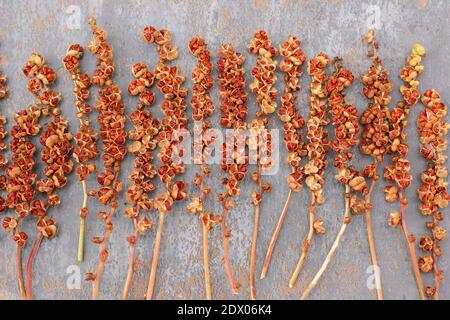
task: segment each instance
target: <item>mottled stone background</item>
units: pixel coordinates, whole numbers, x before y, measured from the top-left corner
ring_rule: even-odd
[[[130,65],[142,61],[154,66],[157,61],[155,50],[140,39],[139,34],[145,24],[172,30],[176,44],[181,48],[178,63],[188,79],[196,61],[185,49],[192,36],[203,36],[217,59],[216,51],[221,43],[230,42],[247,56],[246,69],[251,70],[256,58],[247,54],[246,47],[254,32],[262,28],[268,31],[276,45],[292,34],[303,40],[303,47],[309,58],[321,50],[332,56],[341,56],[345,64],[358,76],[370,66],[361,39],[379,8],[380,28],[378,35],[381,56],[395,83],[394,101],[399,99],[398,87],[400,80],[397,76],[412,45],[418,41],[427,48],[428,56],[424,61],[425,72],[421,78],[421,88],[438,88],[446,102],[450,102],[448,81],[449,67],[449,2],[445,0],[363,1],[278,1],[260,0],[238,1],[180,1],[82,1],[70,0],[20,1],[0,0],[0,69],[8,75],[10,94],[1,104],[2,111],[10,120],[14,113],[32,102],[33,98],[26,90],[26,80],[19,70],[33,50],[43,54],[58,73],[57,89],[63,92],[63,113],[76,129],[75,110],[72,103],[72,82],[60,63],[68,45],[75,42],[85,45],[90,38],[90,29],[87,24],[87,15],[96,15],[99,24],[108,30],[110,43],[114,46],[117,69],[115,79],[123,89],[128,115],[137,102],[126,94],[127,83],[131,80]],[[335,169],[330,166],[326,174],[325,194],[327,202],[317,210],[317,215],[326,221],[327,234],[315,239],[298,286],[293,289],[288,289],[287,282],[299,254],[299,247],[308,229],[307,211],[310,195],[307,189],[295,195],[277,246],[267,279],[257,282],[258,297],[265,299],[295,299],[310,281],[332,243],[339,228],[343,209],[342,188],[333,178]],[[167,219],[163,239],[155,297],[159,299],[200,299],[204,297],[199,225],[196,219],[186,213],[185,204],[180,204]],[[82,281],[81,290],[69,290],[66,285],[68,267],[75,265],[78,233],[78,211],[82,198],[76,176],[72,175],[69,184],[62,194],[62,205],[49,213],[60,223],[58,238],[43,243],[34,266],[34,296],[38,299],[89,299],[91,291],[90,284]],[[366,286],[370,261],[363,217],[354,217],[335,258],[311,298],[318,299],[374,299],[376,294]],[[406,244],[400,230],[388,228],[386,221],[390,210],[394,208],[384,201],[381,181],[374,196],[373,224],[386,299],[417,299],[418,295],[412,273]],[[250,192],[255,186],[247,179],[237,206],[229,220],[233,233],[231,244],[231,261],[243,286],[238,296],[231,295],[221,262],[222,251],[220,229],[211,233],[211,266],[214,298],[249,298],[248,275],[253,209],[250,203]],[[114,219],[115,226],[110,245],[110,257],[103,279],[101,297],[107,299],[120,298],[128,265],[128,247],[125,239],[132,229],[132,224],[119,213]],[[289,169],[284,160],[285,154],[284,145],[279,173],[267,178],[274,186],[274,191],[263,202],[257,265],[258,275],[273,228],[288,191],[286,180]],[[424,221],[417,209],[416,188],[425,163],[419,156],[415,122],[421,106],[412,109],[409,131],[410,156],[414,183],[407,193],[410,200],[408,222],[411,232],[418,235],[425,232]],[[15,277],[14,244],[1,232],[0,237],[0,299],[18,298]],[[131,294],[131,298],[142,298],[145,292],[155,232],[153,231],[139,241],[137,250],[141,263]],[[85,262],[79,265],[82,274],[93,270],[97,260],[97,247],[88,242]],[[360,93],[361,83],[357,81],[349,90],[348,99],[362,111],[367,103]],[[104,230],[93,213],[88,220],[88,239]],[[299,108],[304,116],[308,113],[307,90],[300,92]],[[449,264],[449,244],[446,240],[440,265],[446,272]],[[133,165],[130,155],[124,165],[123,180],[128,182],[127,177]],[[209,184],[216,190],[222,175],[216,165],[214,178]],[[442,286],[442,299],[450,298],[450,283],[446,279]],[[87,53],[83,61],[84,67],[93,71],[94,58]],[[28,219],[24,228],[35,238],[34,220]],[[361,169],[369,160],[358,153],[354,160]],[[196,168],[189,166],[185,178],[191,182]],[[219,206],[211,199],[206,205],[219,214]],[[252,96],[248,104],[253,113],[256,107]],[[280,120],[274,119],[271,126],[281,128]],[[81,21],[77,29],[76,13],[79,8]],[[310,80],[305,75],[301,81],[306,88]],[[93,179],[88,185],[97,187]],[[432,279],[425,275],[425,282]]]

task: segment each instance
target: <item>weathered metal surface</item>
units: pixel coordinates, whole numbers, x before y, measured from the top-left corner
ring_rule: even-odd
[[[188,79],[196,60],[186,50],[190,37],[203,36],[214,54],[221,43],[230,42],[248,57],[245,66],[250,71],[256,58],[246,53],[246,45],[255,31],[262,28],[268,31],[274,42],[278,44],[291,34],[303,39],[303,48],[309,57],[322,50],[331,56],[341,56],[346,66],[359,76],[370,64],[361,38],[379,8],[380,28],[378,35],[381,56],[396,86],[394,100],[399,99],[398,87],[400,80],[397,76],[412,45],[418,41],[428,50],[421,87],[439,89],[445,102],[450,103],[448,80],[449,68],[449,1],[390,1],[274,1],[264,0],[242,1],[80,1],[74,0],[16,1],[0,0],[0,68],[8,75],[9,97],[1,104],[2,111],[10,119],[15,112],[32,102],[33,98],[26,90],[26,80],[19,70],[32,51],[42,53],[58,73],[57,87],[63,94],[62,110],[74,129],[76,125],[75,111],[72,102],[72,82],[60,63],[68,45],[77,42],[86,45],[91,36],[86,17],[96,15],[99,24],[108,30],[110,43],[114,46],[117,69],[115,79],[123,89],[128,115],[137,102],[126,94],[127,83],[132,79],[129,68],[133,63],[143,61],[153,66],[157,61],[155,50],[140,39],[139,34],[146,24],[171,30],[176,44],[181,48],[178,63]],[[316,213],[326,221],[327,235],[315,238],[298,286],[289,290],[287,283],[299,254],[300,246],[307,231],[307,205],[311,196],[306,189],[295,195],[279,240],[267,278],[257,282],[258,297],[266,299],[296,299],[319,267],[339,228],[343,209],[342,187],[334,180],[334,168],[330,166],[326,173],[325,202]],[[58,238],[44,242],[34,265],[34,296],[38,299],[89,299],[91,291],[90,283],[82,281],[80,290],[67,288],[68,267],[78,265],[82,276],[97,264],[97,246],[88,242],[84,264],[77,264],[78,210],[82,197],[76,176],[72,175],[69,185],[62,192],[62,205],[48,213],[60,223]],[[200,299],[204,298],[200,230],[197,220],[186,213],[185,204],[179,204],[167,219],[162,243],[156,292],[156,299]],[[366,286],[370,261],[363,217],[357,215],[352,221],[333,261],[311,298],[318,299],[373,299],[376,294]],[[373,222],[386,299],[417,299],[418,295],[404,239],[400,231],[387,226],[388,213],[393,207],[384,201],[381,181],[374,194]],[[232,263],[243,286],[238,296],[231,295],[221,261],[222,250],[220,230],[216,229],[211,235],[211,267],[214,298],[249,298],[248,278],[253,210],[249,197],[254,184],[247,178],[237,206],[229,218],[233,234],[230,251]],[[120,210],[114,220],[115,227],[110,244],[110,256],[102,283],[101,297],[105,299],[120,299],[128,265],[128,247],[125,237],[133,230],[130,221],[121,216]],[[257,264],[258,273],[275,223],[288,191],[285,181],[289,170],[284,161],[285,151],[283,145],[279,173],[266,179],[274,185],[274,191],[263,201]],[[407,193],[410,200],[408,220],[410,231],[417,235],[425,232],[424,221],[417,209],[416,189],[425,163],[419,156],[415,122],[421,106],[412,109],[408,138],[414,183]],[[18,298],[15,277],[14,244],[1,232],[0,237],[0,299]],[[141,262],[131,294],[131,298],[142,298],[145,292],[154,237],[154,230],[138,242],[137,249]],[[360,93],[362,83],[356,82],[349,90],[348,99],[362,111],[368,103]],[[100,234],[102,227],[93,213],[88,219],[87,238]],[[303,115],[308,113],[308,90],[301,90],[299,106]],[[445,241],[440,266],[446,272],[449,264],[449,244]],[[216,192],[223,174],[216,165],[214,178],[209,183]],[[445,279],[441,292],[442,299],[450,298],[450,284]],[[132,159],[128,155],[122,176],[125,182],[132,165]],[[82,64],[93,71],[94,57],[87,53]],[[357,153],[355,162],[360,168],[371,159]],[[191,181],[196,168],[189,166],[184,179]],[[34,222],[28,218],[25,229],[34,235]],[[207,206],[219,214],[219,205],[211,200]],[[256,108],[252,95],[248,104],[253,113]],[[303,87],[308,88],[309,78],[305,75],[302,80]],[[271,126],[281,128],[280,120],[274,119]],[[79,9],[81,19],[78,28],[77,13]],[[93,178],[88,185],[95,187],[96,183]],[[25,257],[31,248],[28,243]],[[122,198],[121,209],[126,201]]]

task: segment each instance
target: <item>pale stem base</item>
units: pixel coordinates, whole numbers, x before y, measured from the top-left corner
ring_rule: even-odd
[[[99,300],[100,286],[102,276],[104,272],[106,262],[108,258],[107,249],[107,245],[108,245],[110,237],[113,229],[108,226],[112,223],[112,218],[115,212],[115,208],[111,207],[110,211],[107,218],[105,222],[105,232],[103,240],[99,246],[99,260],[95,276],[93,283],[92,298],[94,300]]]
[[[17,271],[17,281],[19,293],[22,300],[26,300],[27,296],[24,283],[23,270],[22,266],[23,262],[22,255],[22,247],[16,245],[16,251]]]
[[[260,215],[260,206],[259,204],[255,206],[254,222],[253,229],[253,234],[251,250],[250,265],[250,284],[251,298],[252,300],[256,300],[256,296],[255,275],[256,253],[257,246],[258,234]]]
[[[43,234],[39,231],[35,241],[28,259],[26,267],[26,292],[27,300],[31,300],[32,298],[32,270],[34,261],[36,256],[38,252],[43,238]]]
[[[160,213],[159,218],[155,242],[154,247],[150,274],[148,286],[147,291],[145,297],[146,300],[152,300],[156,281],[157,270],[160,251],[161,241],[162,237],[165,218],[166,214],[164,213]]]
[[[274,249],[280,233],[282,227],[288,210],[291,198],[292,193],[292,189],[290,189],[283,209],[280,215],[276,226],[274,230],[273,234],[266,252],[266,255],[263,264],[260,279],[262,279],[266,277],[268,269],[270,264]]]
[[[375,243],[372,229],[371,216],[371,196],[377,180],[373,179],[371,184],[368,195],[366,197],[366,203],[368,204],[365,211],[365,215],[367,226],[367,234],[372,264],[374,268],[374,272],[376,287],[377,296],[378,300],[383,300],[383,293],[382,289],[381,280],[380,268],[378,262]]]
[[[309,210],[309,229],[308,234],[303,244],[302,251],[301,255],[298,261],[295,269],[290,279],[289,283],[289,287],[292,288],[295,286],[296,282],[306,260],[307,255],[309,251],[314,233],[315,208],[315,197],[313,193]]]
[[[411,258],[411,263],[413,271],[416,281],[419,293],[419,295],[422,300],[426,300],[425,290],[418,264],[418,261],[415,249],[415,244],[414,237],[410,237],[409,230],[408,232],[406,221],[406,204],[401,203],[401,222],[402,232],[408,244],[409,253]],[[400,202],[404,198],[400,192]]]
[[[205,289],[206,299],[208,300],[212,300],[212,294],[211,281],[209,263],[209,243],[208,239],[209,233],[208,227],[201,221],[202,228],[203,248],[203,259],[204,271]]]
[[[226,226],[226,220],[228,216],[228,210],[224,208],[222,215],[221,227],[222,231],[223,239],[223,247],[224,253],[223,260],[227,276],[230,286],[231,290],[233,294],[238,294],[238,290],[240,286],[240,284],[236,282],[235,278],[234,278],[230,261],[229,256],[229,248],[230,232]]]
[[[340,230],[333,244],[322,265],[313,279],[310,284],[309,284],[300,298],[300,300],[306,300],[312,291],[317,285],[332,259],[343,237],[347,227],[350,221],[350,189],[348,185],[345,186],[345,191],[344,195],[345,199],[345,208],[343,220]]]
[[[84,253],[85,233],[85,229],[86,217],[80,217],[79,235],[78,246],[78,252],[77,257],[79,262],[83,262],[84,258]],[[84,181],[81,181],[83,193],[83,200],[82,209],[87,207],[88,196],[87,191],[86,181],[82,180]]]
[[[128,270],[123,292],[122,295],[122,300],[127,300],[130,292],[136,267],[136,263],[135,250],[136,246],[135,242],[131,242],[130,244],[129,242],[130,253]],[[136,217],[133,221],[135,226],[134,238],[135,240],[133,241],[137,241],[138,235],[137,229],[136,228],[137,220]]]

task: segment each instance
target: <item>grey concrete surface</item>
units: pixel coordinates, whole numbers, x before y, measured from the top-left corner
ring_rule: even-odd
[[[34,101],[26,89],[26,80],[19,70],[32,51],[42,53],[58,73],[57,87],[63,94],[62,112],[71,121],[72,131],[76,129],[75,112],[72,102],[72,82],[60,63],[68,45],[77,42],[86,45],[91,36],[86,17],[96,15],[99,24],[108,30],[110,43],[114,46],[117,69],[115,79],[123,90],[128,115],[133,109],[136,101],[126,94],[127,83],[132,79],[129,68],[133,63],[143,61],[153,66],[157,62],[155,50],[140,39],[139,34],[146,24],[171,30],[176,44],[181,48],[177,62],[188,79],[196,61],[185,49],[191,37],[200,36],[205,38],[216,59],[217,48],[224,42],[230,42],[248,57],[245,66],[250,71],[256,60],[246,52],[246,45],[255,31],[262,28],[268,31],[275,44],[285,40],[289,33],[299,37],[309,58],[321,50],[332,56],[340,56],[357,77],[368,68],[369,64],[361,37],[366,31],[373,12],[379,8],[380,28],[378,35],[381,56],[395,84],[394,100],[398,100],[399,73],[413,43],[421,43],[429,53],[424,62],[425,72],[421,78],[421,88],[435,88],[441,91],[444,102],[450,103],[448,79],[450,50],[449,42],[450,4],[447,0],[361,1],[254,0],[244,1],[183,1],[179,0],[159,1],[90,1],[68,0],[22,1],[0,0],[0,69],[8,75],[9,97],[1,103],[1,112],[11,118],[15,112]],[[343,210],[342,187],[333,179],[334,169],[331,165],[326,173],[325,204],[317,210],[317,215],[326,221],[327,235],[315,238],[298,286],[293,289],[288,289],[287,282],[299,254],[300,245],[307,232],[308,222],[306,209],[311,197],[306,189],[295,195],[279,240],[267,278],[257,282],[258,297],[262,299],[296,299],[313,276],[331,245],[339,228]],[[77,265],[78,210],[82,197],[76,176],[72,175],[69,184],[62,193],[62,205],[48,213],[59,222],[58,238],[43,243],[34,267],[34,295],[36,299],[90,299],[91,285],[83,280],[80,289],[67,289],[68,267],[79,266],[81,274],[93,270],[97,260],[97,247],[88,242],[85,262]],[[155,297],[159,299],[200,299],[204,298],[200,231],[198,222],[185,212],[185,204],[179,204],[167,219],[163,238]],[[316,299],[375,299],[375,292],[368,289],[366,284],[370,259],[363,217],[355,217],[349,227],[335,258],[311,298]],[[405,242],[400,230],[387,227],[387,219],[392,206],[384,201],[381,181],[374,194],[373,222],[385,297],[389,299],[417,299],[418,295]],[[250,201],[250,191],[255,187],[248,178],[243,185],[243,193],[229,219],[233,233],[230,251],[232,263],[243,286],[238,296],[231,295],[221,262],[222,252],[220,229],[211,233],[211,270],[214,297],[222,299],[245,299],[249,297],[248,273],[253,211]],[[110,256],[102,282],[101,299],[120,299],[128,265],[128,247],[125,237],[133,230],[130,221],[121,216],[120,211],[114,219],[115,227],[109,248]],[[263,203],[258,248],[257,273],[259,274],[265,250],[289,189],[285,182],[289,169],[284,161],[285,153],[283,145],[279,173],[266,179],[274,185],[274,190]],[[412,109],[409,131],[410,156],[414,183],[407,193],[410,200],[408,219],[410,231],[417,235],[425,232],[424,221],[417,209],[416,188],[425,163],[419,156],[415,122],[421,106]],[[0,235],[0,299],[18,298],[15,277],[14,245],[2,231]],[[155,233],[154,229],[138,243],[137,252],[141,262],[131,294],[132,299],[142,298],[145,291]],[[361,83],[357,81],[349,90],[348,99],[362,111],[368,103],[360,93]],[[87,237],[99,235],[103,228],[93,213],[88,220]],[[446,272],[450,263],[449,242],[445,240],[440,266]],[[308,90],[302,90],[298,106],[304,116],[308,111]],[[216,165],[214,178],[208,183],[216,189],[223,174]],[[132,157],[128,155],[122,176],[125,182],[132,167]],[[446,278],[442,286],[442,299],[450,299],[450,284]],[[94,57],[87,53],[82,64],[88,70],[93,70]],[[355,164],[360,168],[371,160],[357,152]],[[34,221],[30,217],[24,227],[34,236]],[[196,168],[190,166],[184,177],[191,182]],[[220,207],[211,199],[206,205],[218,214]],[[252,95],[248,104],[253,113],[256,108]],[[302,79],[303,88],[307,88],[309,80],[306,75]],[[280,120],[274,119],[271,126],[281,128]],[[79,29],[76,20],[77,7],[81,15]],[[89,187],[96,188],[96,181],[90,180]],[[99,207],[91,201],[92,213]],[[430,276],[423,276],[428,284],[431,280]],[[448,218],[443,224],[450,227]],[[31,248],[28,243],[25,257]],[[121,208],[126,204],[122,196]],[[193,84],[187,80],[187,88]],[[158,105],[162,98],[158,93]]]

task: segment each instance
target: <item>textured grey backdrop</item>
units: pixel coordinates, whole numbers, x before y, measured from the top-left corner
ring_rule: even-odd
[[[57,88],[63,92],[63,112],[76,130],[75,112],[72,103],[72,84],[60,61],[68,45],[77,42],[85,45],[90,38],[87,15],[96,15],[99,24],[108,30],[110,43],[114,46],[117,69],[115,78],[124,92],[131,77],[129,69],[133,63],[143,61],[153,66],[157,60],[155,50],[140,39],[139,33],[147,23],[172,30],[176,44],[181,48],[178,63],[188,79],[196,60],[185,50],[191,37],[200,36],[205,38],[216,59],[217,46],[228,41],[240,51],[245,51],[248,58],[245,65],[248,70],[253,67],[256,58],[247,54],[246,45],[255,31],[262,28],[268,31],[275,44],[285,40],[289,33],[303,39],[303,47],[309,58],[321,50],[332,56],[342,56],[346,65],[358,76],[367,69],[366,48],[361,41],[373,12],[380,8],[380,54],[396,86],[394,100],[398,99],[399,72],[412,45],[418,41],[426,47],[429,56],[424,60],[425,72],[420,81],[423,88],[435,88],[442,92],[443,101],[450,102],[448,82],[449,66],[449,2],[445,0],[391,1],[278,1],[260,0],[238,1],[100,1],[53,0],[37,1],[20,1],[0,0],[0,68],[8,75],[9,98],[1,102],[1,111],[11,119],[13,114],[34,100],[26,90],[26,80],[19,70],[32,51],[42,53],[58,73]],[[311,196],[306,190],[294,196],[267,279],[257,282],[258,297],[268,299],[296,299],[317,270],[340,227],[343,205],[341,186],[333,179],[334,169],[330,166],[327,172],[325,189],[326,203],[317,210],[317,214],[326,221],[327,234],[315,239],[298,287],[289,290],[287,282],[298,256],[300,244],[307,231],[307,205]],[[199,225],[197,221],[186,213],[184,204],[180,204],[166,220],[155,296],[159,299],[200,299],[204,297]],[[37,299],[86,299],[90,297],[91,285],[83,281],[81,290],[67,290],[67,267],[76,264],[76,248],[78,233],[78,210],[82,197],[76,176],[72,175],[69,184],[62,194],[62,205],[48,214],[56,218],[60,225],[58,237],[43,243],[34,267],[34,294]],[[366,287],[370,261],[363,217],[355,217],[349,227],[336,256],[311,298],[318,299],[373,299],[376,295]],[[418,297],[405,242],[400,230],[388,228],[386,220],[392,207],[384,202],[381,181],[374,195],[373,223],[386,299],[414,299]],[[211,235],[211,267],[214,298],[249,298],[248,274],[253,208],[250,203],[250,192],[254,186],[247,178],[237,207],[230,216],[233,237],[231,243],[231,261],[243,286],[238,296],[231,295],[221,263],[221,236],[218,228]],[[131,222],[118,214],[114,220],[115,227],[110,244],[110,257],[103,279],[101,297],[107,299],[120,298],[128,264],[128,247],[125,238],[132,230]],[[285,181],[289,170],[284,161],[284,147],[279,174],[267,178],[274,186],[274,192],[263,201],[257,265],[258,274],[271,233],[288,191]],[[419,156],[415,123],[420,107],[412,109],[409,141],[414,183],[406,195],[411,198],[408,214],[409,230],[418,235],[425,231],[424,222],[417,209],[416,192],[420,172],[426,164]],[[0,237],[0,299],[16,299],[14,244],[1,232]],[[153,231],[138,243],[137,251],[142,262],[131,293],[131,298],[142,298],[145,291],[154,236]],[[82,274],[93,270],[97,260],[97,246],[88,243],[85,262],[80,265]],[[348,99],[362,111],[368,102],[359,94],[362,85],[357,81],[349,90]],[[89,217],[87,233],[89,238],[100,233],[100,224],[94,214]],[[300,92],[299,108],[304,116],[308,113],[307,90]],[[447,240],[443,245],[442,269],[447,270],[449,263],[449,245]],[[82,61],[87,70],[93,70],[94,58],[88,53]],[[127,181],[127,176],[133,164],[130,155],[124,165],[123,179]],[[442,298],[450,298],[450,283],[445,279],[442,289]],[[137,102],[124,93],[128,115]],[[370,160],[358,153],[354,160],[360,168]],[[210,185],[218,186],[222,173],[215,167],[216,176]],[[189,167],[184,179],[191,181],[196,168]],[[34,223],[30,219],[24,225],[34,236]],[[219,213],[218,203],[211,201],[206,205]],[[76,13],[79,7],[81,28],[77,28]],[[252,96],[248,104],[253,113],[256,108]],[[281,122],[275,118],[271,125],[280,128]],[[304,88],[310,81],[305,75],[302,80]],[[88,185],[97,186],[93,179]]]

